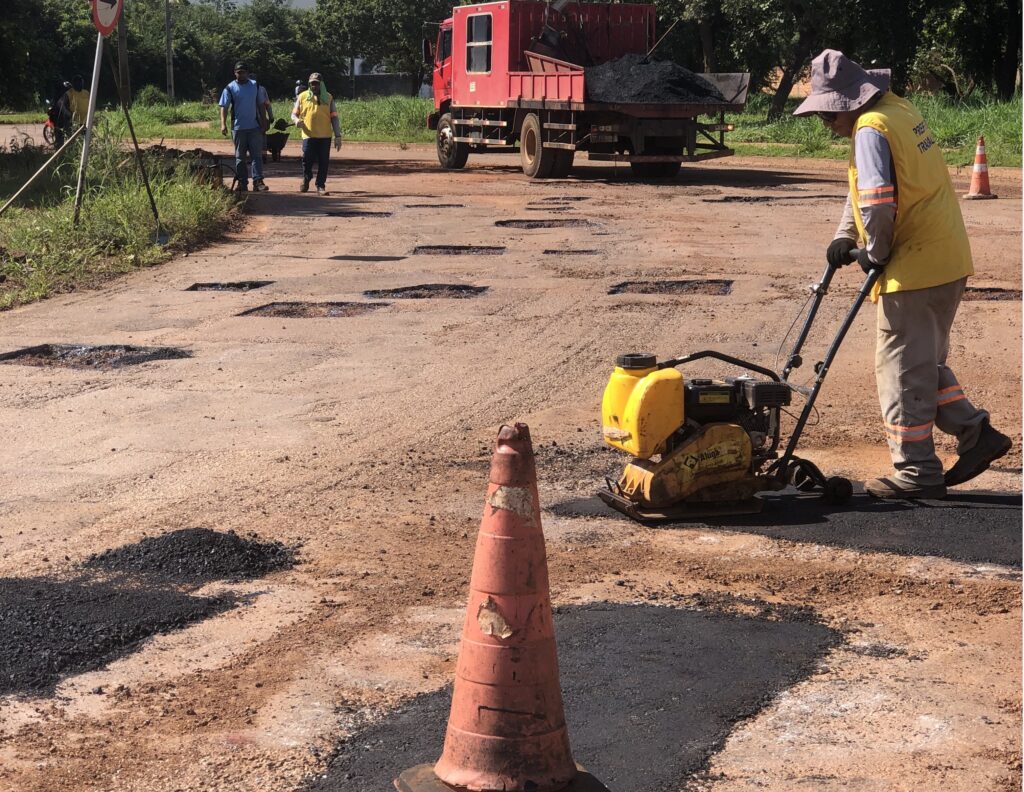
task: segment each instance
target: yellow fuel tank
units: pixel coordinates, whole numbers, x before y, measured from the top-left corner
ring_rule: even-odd
[[[658,369],[655,355],[632,353],[618,356],[615,368],[605,389],[602,402],[602,429],[605,442],[636,457],[647,459],[662,451],[665,440],[682,425],[684,418],[684,397],[683,378],[680,372],[674,368]]]

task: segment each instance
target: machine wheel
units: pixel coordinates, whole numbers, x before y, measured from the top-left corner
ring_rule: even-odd
[[[520,150],[523,173],[530,178],[548,178],[551,174],[556,159],[555,152],[560,150],[544,148],[540,119],[533,113],[528,113],[524,119],[520,133]]]
[[[851,482],[847,479],[842,477],[834,476],[828,478],[825,483],[823,497],[827,503],[834,505],[840,505],[848,503],[851,499],[853,494],[853,490]]]
[[[820,480],[820,474],[816,475],[817,471],[810,463],[804,460],[797,460],[790,465],[787,476],[788,483],[800,491],[805,492],[813,491],[817,485],[817,481]]]
[[[550,174],[551,178],[566,178],[571,171],[574,159],[575,150],[566,149],[553,149],[554,159],[552,168]]]
[[[458,142],[454,139],[456,134],[450,113],[444,113],[437,122],[437,149],[438,159],[441,167],[447,170],[464,168],[470,152],[468,144]]]

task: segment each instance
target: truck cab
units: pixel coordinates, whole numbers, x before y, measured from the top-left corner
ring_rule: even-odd
[[[432,85],[436,111],[440,111],[450,105],[452,89],[452,50],[453,18],[447,18],[440,26],[433,51]],[[436,124],[429,128],[436,128]]]

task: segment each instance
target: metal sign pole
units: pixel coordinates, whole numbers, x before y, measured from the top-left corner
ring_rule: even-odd
[[[86,122],[86,130],[77,185],[73,218],[73,222],[76,226],[79,220],[82,201],[84,193],[85,179],[93,130],[96,104],[103,50],[104,37],[102,33],[98,33],[88,110]]]

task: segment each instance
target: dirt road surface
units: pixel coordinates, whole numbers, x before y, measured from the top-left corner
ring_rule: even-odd
[[[1011,790],[1020,785],[1021,185],[1016,171],[992,171],[997,200],[963,204],[978,269],[972,285],[1013,290],[1008,299],[965,301],[955,325],[952,364],[970,394],[1015,441],[1015,451],[947,502],[908,507],[856,501],[843,512],[785,499],[755,521],[654,529],[630,523],[595,504],[594,489],[626,460],[600,444],[600,395],[617,353],[644,349],[664,356],[713,347],[769,366],[819,270],[846,194],[841,163],[745,158],[689,169],[673,184],[636,183],[620,168],[584,164],[565,182],[527,182],[510,158],[477,157],[463,173],[441,173],[426,151],[346,147],[325,198],[298,194],[295,160],[267,166],[271,193],[249,197],[247,224],[217,246],[91,290],[0,314],[0,352],[49,343],[176,347],[192,355],[121,367],[0,366],[0,576],[27,595],[19,607],[87,589],[81,655],[49,689],[6,687],[0,703],[0,790],[384,790],[366,767],[376,753],[344,773],[346,745],[407,756],[387,742],[399,733],[436,733],[454,664],[490,451],[499,424],[519,420],[530,424],[536,448],[569,716],[579,762],[610,777],[619,790]],[[804,451],[829,472],[860,478],[886,472],[887,461],[872,375],[873,314],[865,307],[828,379]],[[98,571],[90,555],[194,527],[296,546],[298,564],[258,577],[173,583]],[[804,368],[806,376],[860,283],[852,267],[838,276]],[[731,290],[608,294],[623,281],[731,280]],[[167,618],[142,632],[124,633],[121,599],[153,605],[153,592],[166,591]],[[658,745],[657,784],[627,765],[648,753],[623,750],[616,732]],[[280,306],[241,316],[268,303],[374,303],[376,309],[314,308],[321,318],[282,316]],[[426,284],[487,287],[411,299],[363,294]],[[7,648],[12,668],[52,657],[30,641]],[[69,628],[59,606],[32,632],[41,643]],[[186,291],[195,282],[271,281],[248,291]],[[441,254],[430,245],[504,248],[465,255]],[[579,221],[544,229],[506,220]],[[89,635],[130,648],[106,654]],[[627,687],[634,674],[662,698]],[[594,603],[612,611],[588,622]],[[953,174],[962,192],[969,173]]]

